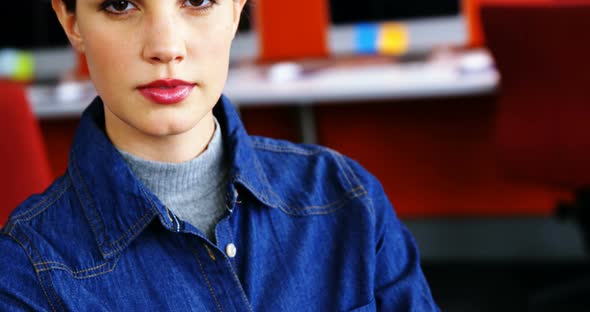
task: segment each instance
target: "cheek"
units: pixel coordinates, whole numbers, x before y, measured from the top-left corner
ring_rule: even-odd
[[[230,22],[219,25],[212,26],[206,34],[202,38],[202,43],[198,49],[200,55],[198,58],[202,59],[207,58],[211,65],[205,65],[211,68],[217,68],[218,70],[228,66],[233,33],[231,27],[227,26]]]
[[[195,66],[195,70],[205,74],[200,77],[206,80],[205,87],[214,94],[221,93],[226,80],[229,63],[230,50],[233,36],[233,31],[229,17],[227,20],[223,19],[217,23],[208,23],[206,27],[201,27],[199,31],[194,33],[199,35],[191,37],[187,41],[189,52],[189,58],[188,62]]]
[[[190,49],[198,55],[212,59],[217,59],[222,60],[228,56],[233,36],[232,20],[231,15],[227,12],[223,12],[223,13],[212,16],[205,22],[191,25],[188,31],[187,42],[189,42]]]
[[[101,31],[92,31],[84,36],[85,51],[90,73],[96,84],[107,79],[115,78],[125,72],[129,70],[132,60],[132,44],[129,36],[123,35],[114,35],[106,30]]]

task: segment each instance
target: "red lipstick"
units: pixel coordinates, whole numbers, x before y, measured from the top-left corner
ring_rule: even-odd
[[[148,84],[144,85],[138,87],[139,92],[148,99],[158,104],[167,105],[175,104],[180,102],[187,98],[194,87],[195,84],[180,80],[174,79],[163,79],[154,81]]]

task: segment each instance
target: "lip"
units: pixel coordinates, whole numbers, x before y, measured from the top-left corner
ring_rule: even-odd
[[[155,103],[165,105],[177,104],[187,98],[194,87],[195,84],[176,79],[160,79],[138,87],[138,91],[145,97]]]

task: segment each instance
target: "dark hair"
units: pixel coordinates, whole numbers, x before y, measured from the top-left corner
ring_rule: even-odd
[[[62,0],[64,3],[68,12],[73,13],[75,12],[76,4],[76,0]]]

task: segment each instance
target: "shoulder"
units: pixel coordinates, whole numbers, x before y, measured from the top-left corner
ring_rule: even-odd
[[[47,300],[38,280],[35,268],[32,263],[26,252],[24,246],[11,236],[4,233],[0,233],[0,264],[0,310],[5,311],[46,311],[50,310]]]
[[[261,137],[252,137],[252,144],[260,160],[265,166],[266,174],[275,179],[278,173],[280,179],[291,178],[292,182],[311,182],[315,180],[337,187],[346,192],[357,193],[366,191],[362,182],[367,179],[371,179],[372,175],[363,167],[359,163],[337,151],[324,146],[309,144],[299,144],[287,141]]]
[[[37,227],[40,220],[46,220],[53,217],[59,220],[61,212],[55,211],[61,206],[69,206],[71,199],[72,187],[71,180],[65,176],[59,178],[52,183],[43,193],[31,195],[21,204],[12,211],[5,226],[2,228],[2,232],[10,234],[18,225],[23,224],[34,227]]]
[[[3,257],[0,257],[0,270],[4,274],[0,274],[0,284],[4,285],[15,271],[14,269],[28,267],[32,271],[32,264],[24,250],[24,246],[20,242],[10,235],[5,233],[0,233],[0,253]]]
[[[47,258],[58,259],[58,255],[63,253],[55,248],[66,248],[63,243],[64,239],[72,241],[77,235],[71,235],[71,231],[81,232],[84,225],[81,221],[82,213],[70,179],[65,176],[54,181],[43,193],[32,195],[20,205],[14,209],[4,227],[0,231],[0,235],[4,236],[3,251],[9,247],[20,246],[27,256],[27,262],[35,264],[44,262]],[[15,242],[10,244],[6,242],[6,237]]]
[[[357,161],[337,151],[324,146],[309,144],[299,144],[286,141],[263,137],[251,136],[252,145],[261,164],[261,169],[267,178],[272,190],[286,209],[293,213],[316,214],[323,214],[334,211],[346,206],[352,201],[357,201],[370,212],[373,213],[371,194],[382,189],[378,180]]]

